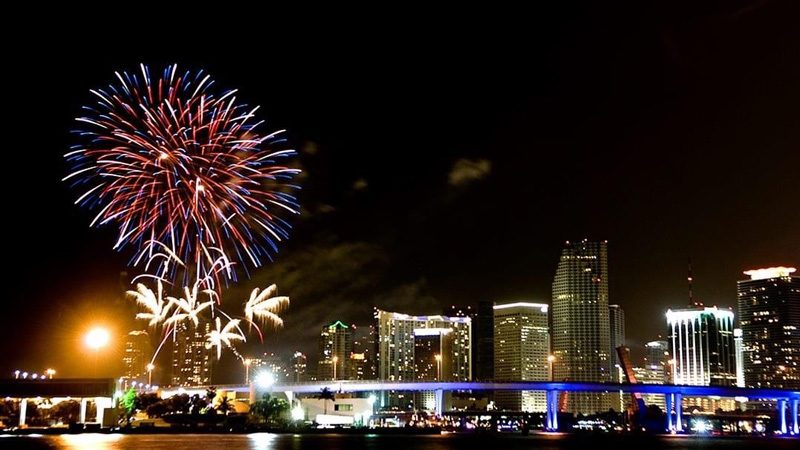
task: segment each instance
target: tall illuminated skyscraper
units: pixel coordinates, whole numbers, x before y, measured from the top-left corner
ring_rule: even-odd
[[[323,327],[322,328],[319,340],[318,353],[317,380],[346,380],[351,379],[350,369],[352,367],[349,361],[350,357],[353,352],[353,332],[352,328],[339,321]]]
[[[414,351],[415,347],[414,337],[416,329],[437,328],[449,328],[453,330],[452,337],[451,373],[441,375],[455,381],[470,381],[472,375],[471,352],[472,320],[468,317],[450,317],[438,315],[432,316],[416,316],[380,310],[376,310],[375,314],[378,324],[378,376],[379,380],[396,381],[410,381],[416,379]]]
[[[548,322],[548,304],[518,302],[494,306],[494,353],[495,357],[494,370],[494,379],[500,381],[546,381],[550,379],[548,358],[550,350],[550,338]],[[499,408],[514,411],[546,411],[547,407],[545,391],[499,391],[495,393],[495,402]]]
[[[751,279],[738,282],[738,305],[740,324],[742,332],[744,382],[747,387],[800,389],[800,277],[793,275],[797,269],[790,267],[774,267],[743,272]]]
[[[123,360],[125,367],[125,371],[123,377],[129,381],[137,381],[141,382],[148,380],[147,365],[152,357],[150,346],[149,337],[147,331],[131,331],[125,338],[125,346]]]
[[[612,382],[610,358],[609,354],[611,345],[609,317],[608,264],[607,242],[566,242],[562,252],[552,287],[552,328],[555,380],[595,382]],[[610,396],[599,393],[570,393],[566,411],[585,414],[608,410],[612,403]]]
[[[176,336],[173,345],[172,375],[171,380],[173,386],[192,386],[207,385],[211,384],[213,349],[206,349],[206,335],[212,330],[209,322],[202,322],[197,326],[191,323],[182,323],[177,326]]]
[[[295,351],[290,359],[290,381],[297,383],[307,381],[307,377],[306,373],[307,369],[307,357],[303,353],[299,351]]]
[[[736,361],[734,335],[734,316],[733,311],[721,310],[715,307],[694,307],[685,309],[670,310],[666,313],[671,351],[675,361],[674,368],[674,384],[683,385],[714,386],[736,386]]]

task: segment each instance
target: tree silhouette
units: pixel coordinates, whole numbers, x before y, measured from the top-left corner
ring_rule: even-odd
[[[324,414],[327,415],[327,404],[328,400],[335,402],[335,395],[328,387],[324,387],[319,394],[316,394],[314,398],[324,400]]]

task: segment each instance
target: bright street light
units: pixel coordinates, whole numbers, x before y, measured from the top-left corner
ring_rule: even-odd
[[[48,376],[49,379],[52,379],[56,372],[54,369],[48,368],[45,372]]]
[[[335,381],[337,377],[336,374],[338,362],[338,356],[333,356],[332,360],[333,362],[333,380]]]
[[[152,371],[153,371],[155,367],[153,363],[148,363],[146,367],[148,372],[148,384],[151,384],[152,382]]]
[[[85,341],[88,347],[92,349],[96,350],[108,344],[110,337],[108,331],[102,328],[93,328],[86,336]]]
[[[551,354],[552,355],[548,355],[547,359],[549,366],[549,373],[550,381],[553,381],[553,364],[556,358],[555,356]]]
[[[259,386],[263,388],[268,388],[275,383],[275,378],[273,374],[269,372],[262,372],[257,376],[256,381]]]
[[[305,414],[303,409],[301,405],[297,405],[296,407],[292,409],[291,414],[293,420],[298,421],[302,420],[305,418]]]
[[[435,354],[435,359],[437,363],[437,377],[436,381],[441,381],[441,367],[442,355],[440,354]]]

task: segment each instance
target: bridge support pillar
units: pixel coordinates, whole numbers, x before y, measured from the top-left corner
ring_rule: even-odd
[[[434,391],[435,401],[435,410],[437,416],[441,417],[443,413],[444,392],[440,389]]]
[[[798,424],[798,412],[799,414],[798,408],[800,401],[800,399],[794,398],[796,399],[792,399],[791,407],[792,413],[792,432],[796,435],[800,433],[800,424]]]
[[[80,421],[81,423],[85,423],[86,421],[88,398],[83,398],[81,399],[80,410]]]
[[[26,416],[27,410],[27,405],[28,401],[27,398],[23,398],[20,400],[19,411],[19,426],[22,427],[25,425]]]
[[[546,392],[546,400],[547,404],[546,415],[546,431],[558,431],[558,394],[559,394],[557,390],[550,390]]]
[[[777,403],[778,405],[778,416],[781,433],[786,434],[788,430],[787,431],[786,411],[787,399],[779,399]]]
[[[673,407],[673,393],[665,394],[665,405],[667,424],[667,432],[672,432],[674,428],[673,425],[672,407]]]
[[[676,432],[681,433],[683,432],[682,411],[682,395],[683,394],[679,393],[674,394],[675,402],[674,400],[675,405],[676,419]]]

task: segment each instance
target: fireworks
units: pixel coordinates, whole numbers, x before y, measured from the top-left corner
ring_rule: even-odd
[[[163,297],[163,284],[158,280],[157,290],[157,294],[141,283],[137,284],[137,290],[128,291],[127,295],[134,298],[138,304],[142,306],[150,312],[144,313],[140,313],[136,315],[136,319],[141,319],[150,320],[149,325],[154,326],[165,321],[170,309],[170,304],[165,304]]]
[[[237,282],[237,269],[249,276],[248,267],[259,267],[277,251],[277,244],[288,237],[289,226],[284,216],[298,214],[300,208],[291,192],[298,188],[291,180],[300,171],[278,163],[296,154],[287,147],[282,130],[260,133],[263,122],[255,117],[259,108],[236,102],[237,90],[216,90],[212,78],[202,72],[179,72],[176,65],[167,67],[159,77],[151,77],[149,68],[141,64],[139,73],[116,73],[116,81],[105,89],[91,90],[97,102],[83,108],[87,115],[76,119],[83,129],[76,131],[79,142],[65,155],[73,170],[64,179],[82,193],[75,203],[97,212],[91,226],[114,226],[118,231],[114,249],[134,248],[131,264],[143,270],[133,281],[146,278],[157,283],[155,291],[140,282],[128,293],[145,311],[135,316],[165,328],[159,351],[177,325],[188,321],[197,328],[205,313],[216,323],[216,329],[207,335],[207,348],[216,347],[219,359],[223,345],[232,347],[232,341],[246,341],[238,320],[232,318],[214,306],[222,304],[220,279]],[[278,290],[274,284],[260,293],[255,289],[245,307],[245,317],[252,325],[254,317],[280,327],[284,323],[277,314],[289,301],[288,297],[271,297]],[[165,296],[165,284],[183,287],[179,297]],[[218,313],[229,320],[223,328]]]
[[[238,327],[240,321],[237,319],[233,319],[229,320],[225,327],[221,327],[221,321],[219,317],[215,318],[216,328],[206,335],[208,341],[206,344],[206,348],[216,347],[217,351],[218,359],[221,358],[222,346],[224,344],[231,348],[232,345],[231,341],[236,340],[246,341],[243,333]],[[234,329],[238,332],[233,332]]]
[[[133,262],[156,265],[156,274],[172,281],[178,276],[179,261],[192,262],[197,275],[185,275],[184,282],[214,272],[213,264],[221,257],[235,267],[224,272],[228,278],[236,280],[236,268],[258,267],[277,250],[277,243],[287,238],[289,225],[281,216],[298,213],[299,207],[290,191],[297,188],[290,180],[300,171],[277,163],[296,152],[286,148],[282,130],[261,134],[258,130],[263,123],[255,117],[259,108],[237,103],[236,90],[216,91],[211,77],[203,73],[179,72],[176,65],[168,67],[159,78],[152,78],[148,67],[141,65],[141,74],[116,73],[117,81],[105,89],[91,90],[97,102],[85,107],[86,115],[77,119],[86,129],[77,131],[80,142],[65,155],[73,170],[65,179],[82,192],[76,203],[98,211],[91,225],[114,225],[119,231],[114,248],[135,247]]]
[[[280,327],[284,321],[277,315],[289,302],[289,298],[284,296],[278,297],[270,297],[277,292],[277,286],[273,284],[263,291],[259,293],[259,289],[255,288],[252,292],[245,306],[245,317],[251,322],[256,317]]]

